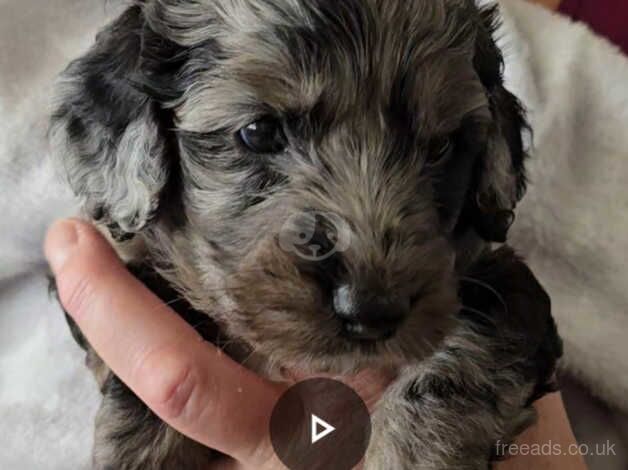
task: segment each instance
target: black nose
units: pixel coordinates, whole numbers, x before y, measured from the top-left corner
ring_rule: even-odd
[[[334,290],[333,297],[333,304],[335,313],[342,321],[345,334],[352,339],[369,340],[378,340],[387,339],[393,336],[410,310],[410,302],[407,298],[394,295],[378,294],[355,289],[348,285],[342,285]]]

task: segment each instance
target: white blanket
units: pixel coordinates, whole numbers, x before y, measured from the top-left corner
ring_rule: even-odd
[[[554,311],[565,340],[568,369],[616,410],[628,411],[628,341],[623,340],[628,328],[628,235],[628,61],[617,50],[582,27],[517,0],[504,0],[504,27],[500,34],[507,59],[508,86],[526,102],[535,133],[535,157],[530,166],[532,185],[520,211],[511,242],[524,253],[554,299]],[[0,470],[88,469],[93,417],[98,404],[98,392],[83,364],[82,354],[72,341],[58,306],[46,296],[45,265],[40,247],[44,231],[50,220],[76,211],[71,195],[56,181],[49,164],[45,135],[51,81],[67,62],[89,46],[98,27],[119,8],[116,1],[88,0],[0,0],[0,239]],[[612,440],[621,444],[621,413],[609,411],[584,394],[569,399],[580,438],[592,442]],[[618,447],[619,456],[591,459],[593,469],[628,469],[624,454]],[[628,427],[623,428],[624,438],[628,437]]]

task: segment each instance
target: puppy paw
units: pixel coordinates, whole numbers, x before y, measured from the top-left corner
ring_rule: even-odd
[[[563,350],[551,313],[550,299],[527,265],[508,247],[484,255],[461,280],[460,295],[463,307],[458,317],[459,323],[440,348],[426,361],[407,368],[387,393],[374,416],[373,442],[367,457],[367,469],[388,468],[438,470],[487,470],[495,459],[496,442],[509,443],[534,422],[536,415],[531,403],[554,388],[554,370]]]
[[[554,320],[551,313],[551,301],[548,295],[525,262],[510,247],[503,247],[482,257],[461,280],[460,295],[463,307],[459,316],[463,325],[479,334],[495,352],[493,356],[495,367],[506,366],[515,367],[527,383],[533,383],[535,387],[529,399],[530,403],[557,389],[555,378],[556,367],[563,353],[562,343]]]

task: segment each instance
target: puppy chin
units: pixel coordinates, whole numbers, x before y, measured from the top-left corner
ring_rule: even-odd
[[[314,373],[297,369],[282,368],[282,381],[289,383],[298,383],[312,378],[331,379],[340,381],[349,385],[356,390],[363,396],[370,397],[376,396],[379,390],[383,390],[397,378],[398,374],[398,368],[394,367],[372,367],[372,368],[351,374],[334,374]]]
[[[395,376],[400,368],[404,366],[404,361],[400,358],[380,355],[368,356],[362,356],[355,354],[342,357],[312,358],[295,358],[288,360],[281,366],[269,366],[268,362],[264,363],[264,369],[262,373],[267,377],[273,380],[289,382],[290,383],[297,382],[311,378],[330,378],[344,381],[351,380],[366,374],[371,374],[387,376]]]
[[[288,382],[311,377],[353,377],[368,371],[384,372],[388,374],[396,374],[398,370],[410,364],[417,364],[429,358],[438,348],[455,323],[453,317],[440,323],[440,330],[431,333],[431,337],[421,339],[420,335],[411,331],[401,332],[397,336],[388,340],[369,343],[352,343],[340,337],[331,341],[327,338],[329,349],[325,352],[315,348],[310,349],[305,344],[284,344],[283,349],[275,344],[262,343],[250,346],[249,353],[244,361],[246,366],[265,376],[269,379]]]

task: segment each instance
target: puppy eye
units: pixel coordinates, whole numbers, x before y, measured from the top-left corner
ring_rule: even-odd
[[[279,120],[273,117],[267,116],[251,123],[240,130],[237,135],[242,144],[248,149],[254,153],[267,154],[280,153],[287,145],[287,140],[283,131],[281,123]]]

